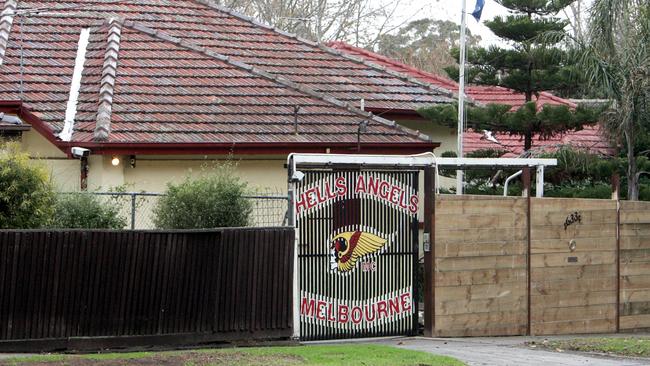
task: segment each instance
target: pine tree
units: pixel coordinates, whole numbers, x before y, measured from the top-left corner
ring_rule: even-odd
[[[497,85],[511,89],[524,95],[526,103],[517,111],[511,111],[510,105],[489,105],[484,108],[469,108],[467,115],[467,126],[478,130],[482,129],[522,136],[524,141],[524,149],[529,150],[532,146],[533,135],[538,135],[542,138],[548,138],[559,133],[581,129],[583,125],[597,122],[597,113],[583,108],[572,110],[565,106],[538,106],[533,98],[543,91],[558,91],[574,87],[574,68],[562,63],[564,52],[558,45],[561,37],[543,37],[550,33],[558,34],[563,32],[568,22],[557,17],[557,14],[576,0],[495,0],[510,11],[509,16],[498,16],[484,23],[510,47],[469,48],[468,53],[468,63],[466,67],[466,79],[468,83],[484,85]],[[456,120],[449,118],[456,114],[450,106],[423,108],[420,113],[436,122],[444,122],[455,126]],[[458,79],[458,68],[446,69],[450,76]]]

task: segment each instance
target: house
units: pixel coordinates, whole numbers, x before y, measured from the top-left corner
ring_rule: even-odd
[[[454,102],[452,92],[427,81],[423,81],[333,49],[269,27],[205,0],[131,0],[127,1],[73,0],[58,2],[44,0],[5,0],[0,17],[0,112],[11,116],[12,126],[19,126],[23,148],[49,165],[57,185],[63,190],[106,188],[126,184],[133,190],[163,191],[167,182],[180,180],[189,172],[197,172],[208,162],[234,156],[239,162],[238,173],[255,187],[284,189],[286,185],[285,157],[292,152],[409,154],[430,151],[439,145],[438,139],[403,126],[402,120],[410,118],[421,106]],[[87,152],[87,158],[73,153],[73,149]]]
[[[615,154],[615,150],[598,126],[586,126],[581,130],[560,134],[548,139],[542,139],[537,136],[533,136],[533,150],[540,151],[551,151],[559,146],[568,145],[581,148],[597,154],[610,156]],[[341,42],[329,42],[329,46],[353,56],[359,57],[388,69],[408,75],[423,82],[427,82],[458,93],[458,84],[449,78],[423,71],[376,53]],[[519,157],[523,152],[523,140],[518,136],[512,136],[505,134],[496,135],[488,132],[481,132],[469,130],[463,136],[463,148],[465,154],[479,150],[492,149],[505,151],[504,157]],[[466,95],[476,103],[485,104],[493,103],[511,105],[513,110],[520,108],[525,102],[524,94],[499,86],[488,86],[468,85],[466,89]],[[574,102],[555,96],[547,92],[542,92],[534,98],[538,105],[565,105],[572,109],[578,106]],[[420,130],[428,135],[438,137],[442,127],[438,126],[433,126],[422,118],[412,115],[413,121],[404,125]],[[436,151],[456,151],[456,132],[454,129],[452,139],[442,137],[442,146]]]

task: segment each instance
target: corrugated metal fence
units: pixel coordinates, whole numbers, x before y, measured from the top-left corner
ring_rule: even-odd
[[[86,337],[94,337],[91,348],[143,344],[212,342],[237,339],[289,337],[291,333],[292,312],[293,230],[289,228],[249,228],[202,231],[0,231],[0,351],[72,348],[88,348]]]

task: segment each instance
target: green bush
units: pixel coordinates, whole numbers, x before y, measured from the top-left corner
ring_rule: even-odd
[[[168,184],[166,195],[160,199],[154,211],[154,222],[157,227],[163,229],[191,229],[247,226],[250,221],[250,215],[252,211],[252,203],[244,197],[248,185],[233,174],[233,167],[229,165],[223,165],[200,177],[193,179],[186,177],[184,181],[179,184]]]
[[[118,205],[111,200],[103,201],[98,197],[94,195],[86,193],[59,194],[55,207],[55,214],[52,222],[51,227],[56,228],[76,228],[99,229],[123,229],[127,224],[126,219],[120,214]]]
[[[7,143],[0,146],[0,229],[31,229],[47,226],[52,217],[55,195],[46,168],[37,162],[30,161],[28,154],[21,152],[18,143]]]
[[[547,188],[544,193],[544,196],[549,197],[572,198],[610,199],[612,194],[611,185],[607,183],[599,182],[588,182],[567,182],[561,185],[553,185]]]

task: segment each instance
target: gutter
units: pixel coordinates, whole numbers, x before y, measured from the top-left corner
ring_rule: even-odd
[[[74,145],[92,150],[94,154],[109,155],[113,154],[132,155],[180,155],[203,154],[228,154],[233,153],[247,155],[263,155],[288,154],[296,152],[315,153],[358,153],[358,143],[218,143],[129,143],[125,144],[117,143],[73,142]],[[361,144],[361,152],[380,154],[404,154],[428,152],[441,145],[439,143],[427,142],[420,143]],[[68,154],[71,144],[58,142],[57,146]]]
[[[181,155],[204,154],[226,154],[235,153],[245,155],[275,155],[280,154],[284,155],[295,152],[312,153],[358,153],[358,147],[357,142],[343,143],[265,143],[261,142],[251,143],[116,143],[64,141],[55,138],[53,131],[33,113],[27,109],[21,101],[16,100],[12,101],[0,101],[0,107],[15,112],[34,129],[62,151],[72,157],[70,149],[75,146],[91,149],[94,154],[109,155],[113,154],[128,155]],[[423,141],[421,142],[393,143],[361,143],[361,153],[401,155],[429,152],[441,145],[437,142]]]

